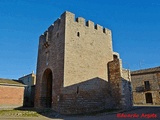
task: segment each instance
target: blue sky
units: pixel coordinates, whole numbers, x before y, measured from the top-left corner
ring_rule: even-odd
[[[160,66],[160,57],[159,53],[160,49],[160,0],[0,0],[0,78],[7,78],[16,79],[24,75],[36,70],[37,57],[39,36],[66,10],[75,13],[77,17],[83,17],[87,20],[90,20],[94,22],[112,30],[113,47],[114,51],[118,52],[120,56],[123,61],[123,67],[133,70],[158,66]]]

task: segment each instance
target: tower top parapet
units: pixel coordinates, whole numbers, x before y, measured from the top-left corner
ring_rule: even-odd
[[[74,13],[68,12],[70,11],[65,11],[61,16],[61,17],[65,17],[64,16],[69,20],[72,22],[76,22],[80,25],[82,25],[96,30],[99,31],[103,32],[103,33],[111,35],[111,30],[108,29],[101,26],[102,25],[96,24],[90,20],[86,20],[82,17],[78,17],[76,18]]]
[[[87,27],[91,29],[94,29],[98,31],[106,34],[111,36],[111,30],[107,29],[109,28],[104,28],[104,27],[98,24],[96,24],[90,20],[86,20],[82,17],[78,17],[76,18],[74,13],[68,12],[70,11],[66,11],[62,14],[61,14],[60,18],[59,18],[55,21],[54,22],[42,35],[43,35],[47,34],[45,33],[48,32],[56,28],[58,28],[58,27],[61,23],[61,21],[67,19],[68,21],[76,23],[80,25],[81,26]]]
[[[48,32],[56,29],[57,30],[62,22],[62,21],[66,21],[64,20],[66,19],[71,22],[77,23],[79,26],[83,26],[89,28],[89,29],[93,29],[100,32],[111,36],[112,34],[111,35],[111,30],[107,29],[109,28],[104,28],[104,27],[98,24],[96,24],[90,20],[86,20],[82,17],[78,17],[76,18],[74,13],[68,12],[70,11],[66,11],[62,14],[61,14],[60,18],[59,18],[56,20],[54,22],[41,36],[46,36]]]

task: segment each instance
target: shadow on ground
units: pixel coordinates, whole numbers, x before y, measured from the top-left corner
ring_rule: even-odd
[[[88,113],[78,114],[66,115],[60,114],[55,111],[54,111],[51,109],[46,109],[48,108],[44,109],[36,109],[32,107],[27,108],[23,107],[18,108],[14,109],[15,110],[25,111],[28,112],[28,111],[31,112],[39,113],[37,114],[38,116],[33,115],[33,117],[39,117],[41,116],[52,119],[59,119],[68,120],[67,118],[73,117],[76,118],[88,116],[98,116],[106,114],[114,113],[122,110],[115,109],[111,109],[103,110],[98,112],[94,112]],[[30,117],[32,117],[31,115]]]
[[[16,119],[27,120],[52,120],[50,119],[59,120],[105,120],[109,119],[113,120],[117,120],[117,118],[120,119],[117,117],[117,113],[122,113],[131,115],[136,113],[139,117],[137,118],[136,119],[140,120],[145,120],[149,118],[151,120],[156,120],[154,119],[160,120],[160,115],[159,110],[160,112],[160,107],[158,106],[149,106],[151,107],[145,106],[136,106],[129,110],[104,110],[104,111],[81,114],[71,115],[63,115],[56,112],[50,109],[43,109],[27,108],[21,107],[23,108],[17,108],[14,110],[8,110],[4,113],[8,114],[8,111],[12,113],[15,113],[18,115],[22,113],[25,113],[23,114],[28,116],[25,116],[13,116],[13,114],[11,114],[11,116],[2,116],[2,118],[0,116],[0,119],[12,119],[12,120]],[[152,116],[147,116],[150,115],[153,113],[156,115],[156,118],[152,118]],[[140,116],[144,114],[148,115],[142,118]],[[30,115],[28,117],[29,112],[30,113],[35,113]],[[129,120],[136,120],[134,119],[136,118],[132,118]],[[1,110],[0,113],[1,115]],[[3,113],[3,110],[2,111]]]

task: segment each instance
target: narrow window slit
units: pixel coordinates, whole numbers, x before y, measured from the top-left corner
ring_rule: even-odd
[[[103,29],[103,33],[106,33],[106,29],[104,27]]]
[[[79,86],[77,86],[77,90],[76,93],[79,94]]]
[[[80,37],[80,33],[78,32],[77,31],[77,36]]]

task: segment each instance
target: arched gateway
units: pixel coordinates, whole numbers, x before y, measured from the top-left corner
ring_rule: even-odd
[[[52,99],[52,80],[53,82],[52,71],[50,69],[46,69],[43,74],[42,81],[42,89],[44,90],[40,91],[43,93],[43,100],[42,104],[44,105],[41,105],[47,108],[50,108],[51,107]]]

